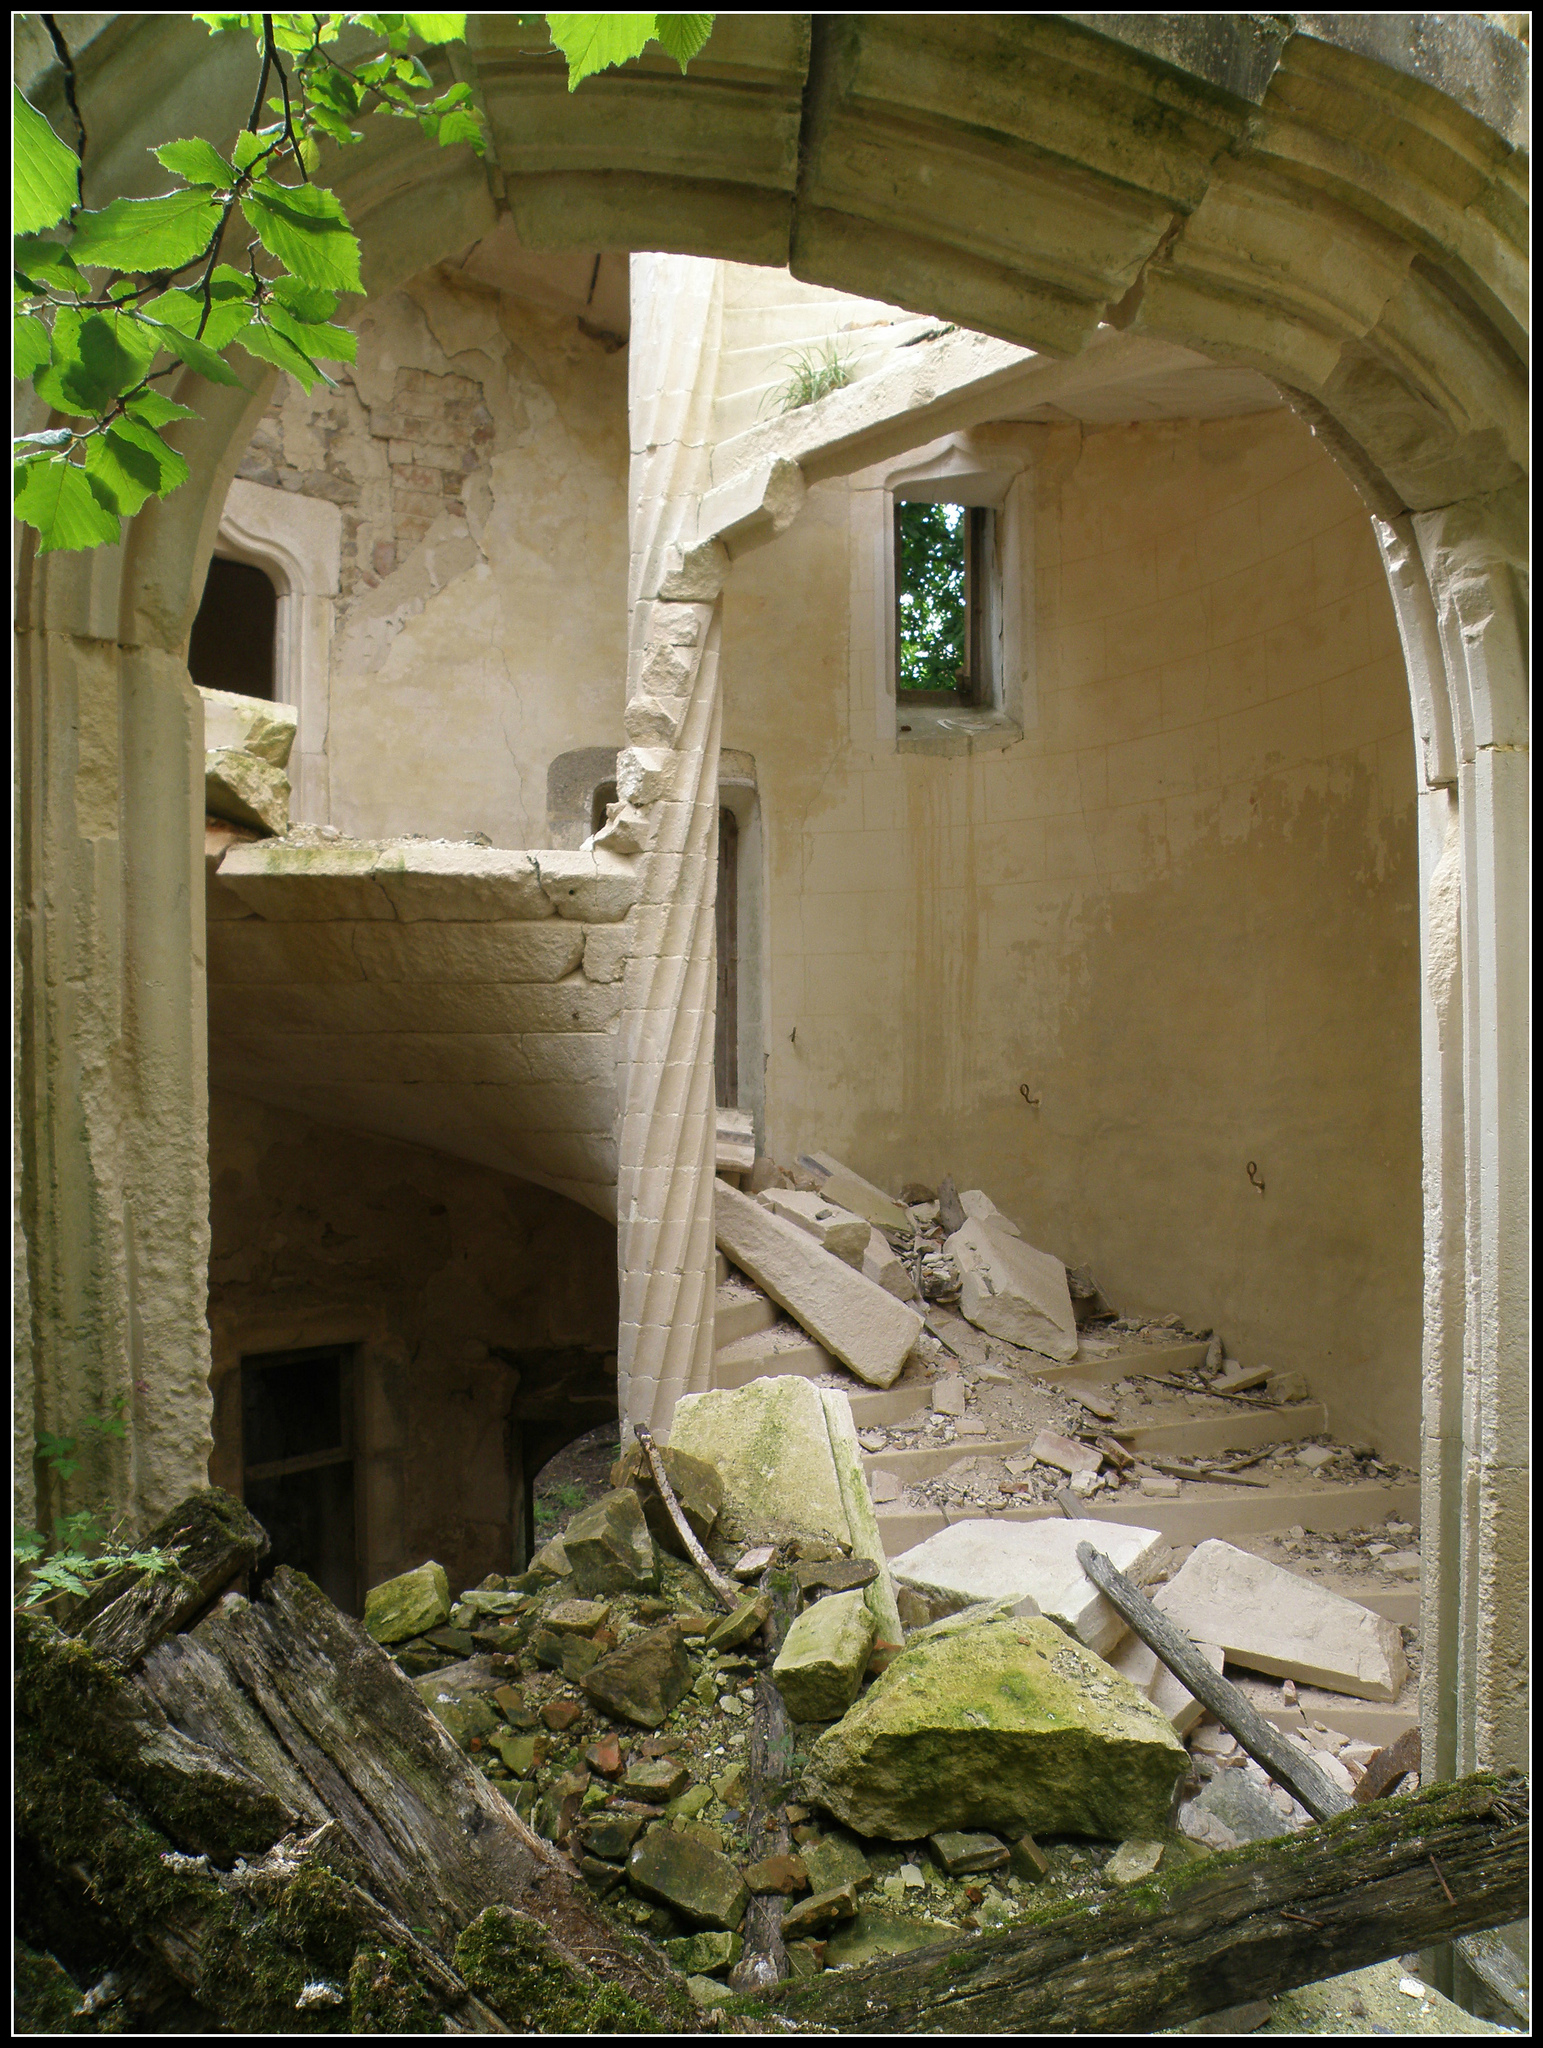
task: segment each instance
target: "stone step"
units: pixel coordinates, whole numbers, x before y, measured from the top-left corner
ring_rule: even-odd
[[[715,1353],[720,1352],[746,1338],[771,1328],[779,1319],[780,1313],[775,1304],[758,1292],[747,1292],[738,1286],[720,1286],[715,1297],[714,1318]]]
[[[1240,1406],[1228,1414],[1212,1414],[1130,1427],[1110,1426],[1110,1433],[1139,1456],[1221,1456],[1230,1451],[1243,1452],[1276,1442],[1298,1441],[1328,1432],[1327,1409],[1320,1402],[1309,1401],[1251,1411]]]
[[[808,1338],[780,1345],[780,1349],[769,1340],[783,1333],[767,1325],[758,1325],[750,1335],[718,1348],[713,1355],[712,1381],[716,1389],[738,1389],[760,1378],[792,1375],[817,1380],[836,1369],[835,1362],[823,1348]]]
[[[855,1426],[859,1429],[892,1427],[930,1409],[931,1380],[923,1375],[913,1379],[905,1375],[889,1389],[870,1389],[842,1374],[843,1384],[847,1391]],[[877,1454],[877,1462],[883,1463],[883,1454]]]
[[[1021,1437],[1003,1439],[966,1437],[949,1444],[906,1450],[887,1450],[863,1454],[863,1467],[869,1471],[882,1468],[907,1486],[937,1477],[961,1460],[978,1458],[1001,1459],[1023,1457],[1030,1439]]]
[[[1391,1515],[1418,1523],[1419,1485],[1368,1483],[1313,1491],[1290,1489],[1230,1489],[1208,1485],[1185,1498],[1165,1501],[1135,1494],[1117,1506],[1101,1499],[1078,1504],[1078,1519],[1111,1521],[1157,1529],[1174,1546],[1295,1526],[1325,1534],[1378,1525]],[[896,1555],[955,1521],[967,1519],[1037,1520],[1061,1513],[1054,1503],[994,1511],[954,1509],[947,1512],[902,1506],[876,1508],[887,1555]],[[886,1453],[878,1453],[864,1463],[887,1465]]]
[[[1061,1366],[1048,1361],[1030,1363],[1037,1355],[1025,1352],[1019,1354],[1019,1362],[1036,1377],[1053,1386],[1066,1382],[1107,1383],[1128,1377],[1159,1376],[1172,1372],[1194,1370],[1204,1364],[1208,1349],[1208,1343],[1186,1342],[1172,1345],[1142,1345],[1107,1354],[1080,1351],[1078,1358]]]

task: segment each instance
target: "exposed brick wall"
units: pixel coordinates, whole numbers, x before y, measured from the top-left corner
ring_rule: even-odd
[[[315,391],[308,400],[284,377],[236,473],[250,481],[337,503],[343,510],[341,593],[344,600],[386,578],[414,550],[441,512],[463,523],[465,478],[489,460],[496,429],[479,380],[406,367],[398,369],[389,406],[365,408],[345,367],[333,392]]]

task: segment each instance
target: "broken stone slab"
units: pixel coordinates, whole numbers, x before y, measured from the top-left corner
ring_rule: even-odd
[[[592,1637],[605,1623],[610,1611],[608,1603],[596,1600],[571,1599],[560,1601],[545,1609],[543,1619],[546,1626],[556,1632]]]
[[[895,1253],[884,1233],[869,1225],[867,1246],[861,1261],[861,1270],[864,1276],[900,1300],[909,1302],[918,1299],[916,1284],[906,1265]]]
[[[1048,1429],[1041,1429],[1030,1447],[1030,1456],[1037,1461],[1054,1467],[1068,1474],[1074,1479],[1083,1474],[1096,1475],[1102,1463],[1102,1456],[1095,1448],[1078,1443]]]
[[[831,1450],[829,1428],[819,1390],[803,1378],[791,1375],[758,1379],[741,1388],[684,1396],[677,1402],[671,1424],[670,1445],[712,1464],[724,1486],[723,1533],[728,1539],[775,1544],[802,1532],[836,1542],[838,1548],[851,1543],[848,1519]]]
[[[1155,1652],[1132,1633],[1106,1657],[1112,1668],[1129,1681],[1165,1714],[1178,1735],[1185,1736],[1202,1718],[1206,1709],[1157,1657]],[[1195,1649],[1218,1674],[1223,1673],[1224,1655],[1219,1646],[1197,1642]]]
[[[689,1774],[685,1766],[672,1756],[635,1759],[627,1768],[620,1782],[619,1790],[628,1797],[663,1805],[680,1796],[689,1782]]]
[[[1219,1823],[1235,1842],[1262,1841],[1292,1833],[1292,1822],[1273,1801],[1268,1790],[1240,1769],[1219,1769],[1195,1800],[1187,1803],[1187,1811]],[[1181,1810],[1180,1825],[1186,1833],[1194,1834]],[[1207,1841],[1204,1832],[1194,1838]]]
[[[792,1622],[771,1671],[791,1719],[802,1722],[837,1720],[856,1697],[876,1636],[876,1623],[860,1591],[829,1596],[803,1612]]]
[[[856,1558],[873,1563],[877,1573],[863,1596],[876,1625],[878,1641],[900,1643],[903,1635],[888,1558],[868,1487],[849,1399],[840,1389],[820,1388],[819,1397],[826,1421],[830,1453],[847,1521],[851,1549]]]
[[[828,1201],[822,1196],[794,1189],[768,1189],[756,1198],[766,1208],[811,1236],[823,1249],[849,1266],[862,1270],[872,1228],[865,1219]]]
[[[986,1333],[1064,1363],[1075,1358],[1078,1347],[1077,1329],[1064,1265],[1052,1255],[1040,1251],[1002,1227],[1002,1218],[971,1219],[947,1240],[944,1250],[958,1266],[962,1280],[959,1309],[967,1320]]]
[[[368,1634],[382,1646],[400,1642],[446,1624],[450,1620],[451,1606],[447,1574],[437,1562],[429,1561],[414,1570],[381,1583],[366,1593],[364,1626]]]
[[[803,1857],[787,1853],[779,1853],[746,1867],[743,1874],[748,1889],[753,1896],[791,1896],[809,1888],[808,1872]]]
[[[704,1644],[707,1649],[722,1653],[736,1649],[746,1642],[764,1626],[772,1611],[772,1598],[770,1594],[752,1594],[741,1597],[732,1611],[717,1621],[707,1633]]]
[[[902,1481],[888,1470],[877,1468],[868,1473],[870,1495],[875,1505],[887,1505],[902,1498],[906,1490]]]
[[[761,1545],[746,1551],[732,1568],[731,1576],[743,1580],[756,1579],[771,1564],[775,1556],[775,1546]]]
[[[209,815],[280,837],[288,829],[291,785],[283,769],[235,748],[221,748],[205,753],[205,808]]]
[[[929,1847],[945,1874],[954,1877],[983,1873],[1007,1867],[1011,1861],[1009,1847],[992,1834],[980,1832],[941,1831],[929,1837]]]
[[[1153,1874],[1162,1860],[1165,1845],[1159,1841],[1132,1839],[1121,1844],[1104,1866],[1103,1875],[1111,1882],[1124,1886],[1136,1883]]]
[[[677,1631],[667,1625],[634,1638],[599,1659],[579,1680],[585,1695],[606,1712],[645,1727],[657,1728],[691,1688],[693,1672]]]
[[[1399,1625],[1336,1593],[1214,1538],[1198,1545],[1177,1574],[1154,1595],[1157,1607],[1194,1639],[1219,1644],[1228,1660],[1273,1677],[1289,1678],[1365,1699],[1392,1701],[1400,1695],[1408,1675]]]
[[[1003,1232],[1010,1236],[1022,1239],[1022,1228],[1002,1213],[982,1190],[967,1190],[959,1195],[959,1205],[966,1219],[984,1223],[993,1220]]]
[[[647,1832],[630,1853],[627,1869],[629,1883],[642,1897],[671,1909],[696,1925],[734,1931],[742,1920],[750,1896],[740,1873],[725,1857],[689,1836],[658,1825]]]
[[[1011,1842],[1027,1832],[1113,1839],[1156,1834],[1164,1827],[1187,1754],[1162,1715],[1097,1658],[1044,1617],[997,1617],[915,1638],[837,1724],[814,1742],[804,1777],[805,1794],[862,1835],[909,1842],[943,1830],[987,1831]]]
[[[933,1945],[960,1932],[954,1924],[934,1920],[922,1921],[889,1907],[871,1906],[860,1908],[853,1919],[833,1928],[825,1950],[827,1968],[849,1967]]]
[[[1091,1541],[1125,1573],[1137,1573],[1163,1542],[1160,1532],[1132,1525],[1066,1519],[1014,1522],[979,1519],[952,1524],[894,1560],[891,1568],[897,1583],[925,1596],[936,1614],[986,1601],[1011,1603],[1011,1613],[1049,1616],[1101,1658],[1114,1648],[1127,1633],[1124,1621],[1088,1578],[1076,1556],[1078,1542]]]
[[[787,1911],[782,1921],[781,1932],[785,1942],[795,1941],[820,1932],[840,1922],[852,1919],[857,1912],[856,1882],[850,1880],[840,1886],[812,1895]]]
[[[861,1590],[874,1583],[879,1575],[879,1567],[870,1558],[854,1558],[803,1563],[795,1566],[794,1575],[800,1589],[804,1594]]]
[[[661,1945],[678,1971],[688,1977],[709,1975],[726,1970],[738,1961],[743,1951],[743,1941],[738,1933],[706,1930],[689,1937],[666,1940]]]
[[[198,686],[198,693],[204,706],[204,742],[206,751],[238,750],[282,770],[288,765],[298,725],[298,709],[284,703]]]
[[[716,1139],[715,1166],[718,1171],[748,1172],[756,1161],[753,1121],[748,1113],[719,1107],[716,1112]]]
[[[958,1418],[965,1415],[967,1407],[967,1390],[964,1380],[958,1376],[937,1380],[931,1389],[930,1404],[934,1413]]]
[[[724,1500],[722,1482],[711,1463],[668,1446],[660,1453],[666,1478],[691,1529],[700,1543],[706,1543],[714,1528]],[[654,1481],[651,1468],[641,1446],[634,1441],[610,1470],[612,1488],[630,1487],[638,1496],[649,1531],[656,1543],[673,1557],[686,1558],[686,1547]]]
[[[653,1542],[642,1503],[630,1487],[621,1487],[605,1495],[574,1516],[564,1533],[563,1545],[576,1592],[582,1596],[655,1590],[659,1579]]]
[[[715,1229],[719,1248],[815,1339],[861,1379],[885,1388],[897,1379],[923,1328],[921,1316],[856,1271],[824,1253],[802,1230],[720,1180],[714,1186]]]
[[[868,1858],[860,1840],[845,1829],[837,1828],[802,1844],[801,1854],[811,1890],[817,1893],[833,1890],[850,1881],[865,1881],[870,1875]]]
[[[911,1219],[905,1208],[871,1183],[827,1153],[799,1154],[798,1164],[818,1182],[826,1199],[854,1212],[882,1231],[895,1233],[908,1245],[914,1236]]]

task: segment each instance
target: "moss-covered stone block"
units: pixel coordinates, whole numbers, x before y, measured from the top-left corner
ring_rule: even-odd
[[[943,1829],[985,1829],[1010,1841],[1028,1832],[1114,1839],[1151,1835],[1163,1829],[1187,1755],[1163,1715],[1099,1659],[1042,1617],[997,1617],[930,1636],[908,1648],[812,1750],[804,1787],[813,1798],[862,1835],[910,1841]]]
[[[798,1616],[789,1629],[771,1671],[790,1716],[796,1721],[834,1721],[844,1714],[855,1698],[875,1639],[876,1622],[861,1590],[827,1596]]]
[[[388,1646],[448,1625],[452,1611],[447,1575],[439,1563],[431,1561],[371,1589],[366,1595],[364,1627],[375,1641]]]

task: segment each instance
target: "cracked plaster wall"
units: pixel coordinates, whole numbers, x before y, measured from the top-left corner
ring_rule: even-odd
[[[626,355],[580,333],[574,320],[496,291],[443,266],[370,304],[359,324],[358,362],[308,396],[285,377],[237,472],[244,479],[337,503],[343,520],[340,590],[334,625],[325,749],[327,798],[305,822],[333,824],[353,836],[485,837],[507,848],[545,844],[546,767],[554,755],[583,744],[620,742],[626,655]]]
[[[1017,429],[1035,443],[1036,702],[1021,743],[980,758],[903,757],[873,740],[873,709],[848,691],[849,522],[845,484],[817,486],[791,531],[736,565],[724,599],[724,744],[755,756],[769,852],[767,1146],[775,1157],[827,1147],[887,1185],[952,1172],[960,1186],[983,1185],[1038,1243],[1092,1269],[1120,1308],[1215,1325],[1242,1360],[1304,1371],[1340,1429],[1412,1460],[1417,1455],[1421,1274],[1417,873],[1410,703],[1391,605],[1365,508],[1306,427],[1280,411],[1232,419]]]

